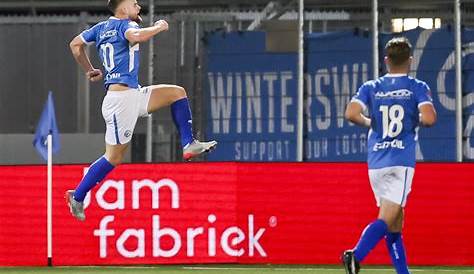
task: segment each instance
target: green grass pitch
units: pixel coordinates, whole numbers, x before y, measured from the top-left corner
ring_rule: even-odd
[[[27,274],[31,273],[44,274],[100,274],[104,273],[117,274],[146,274],[150,273],[165,274],[247,274],[267,274],[272,273],[287,274],[344,274],[344,270],[340,267],[336,266],[323,266],[301,265],[292,266],[288,265],[190,265],[186,266],[140,266],[108,267],[104,266],[90,267],[33,267],[29,268],[25,267],[17,268],[19,267],[0,267],[0,273],[11,274]],[[448,273],[457,274],[474,273],[474,267],[469,268],[431,267],[412,267],[410,271],[414,274],[418,273],[427,274]],[[359,273],[388,274],[395,274],[395,271],[388,267],[366,267]]]

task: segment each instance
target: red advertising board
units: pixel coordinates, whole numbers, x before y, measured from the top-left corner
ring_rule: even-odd
[[[53,265],[159,264],[208,263],[271,263],[338,264],[340,253],[355,244],[363,227],[376,217],[377,210],[368,182],[366,165],[358,163],[193,163],[189,164],[133,164],[118,166],[86,199],[86,222],[80,222],[71,217],[64,199],[64,191],[75,187],[87,166],[75,165],[54,166],[53,174]],[[474,265],[474,259],[470,253],[474,242],[474,175],[474,164],[418,164],[412,190],[407,204],[404,236],[410,265]],[[45,265],[47,261],[46,246],[46,168],[42,166],[0,166],[0,265]],[[367,259],[366,264],[390,264],[383,242]]]

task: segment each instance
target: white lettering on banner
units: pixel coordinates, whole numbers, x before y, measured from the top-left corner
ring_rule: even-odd
[[[349,83],[349,77],[347,69],[347,65],[343,65],[342,84],[339,80],[339,76],[338,67],[334,66],[332,69],[332,74],[334,87],[335,101],[336,108],[337,114],[337,126],[342,129],[344,121],[344,117],[342,114],[350,100],[351,94],[350,96]]]
[[[144,229],[126,229],[117,240],[116,245],[117,251],[123,256],[127,258],[144,257],[145,255],[145,240]],[[124,245],[124,244],[130,237],[134,237],[137,239],[138,245],[137,243],[137,248],[134,250],[127,250]]]
[[[331,102],[330,98],[334,98],[334,102],[336,109],[336,124],[338,128],[344,127],[344,114],[346,106],[361,84],[367,81],[368,77],[368,63],[354,63],[352,66],[352,80],[350,80],[349,64],[344,64],[342,67],[342,75],[337,66],[332,67],[330,72],[327,68],[323,68],[316,71],[314,78],[314,92],[316,101],[322,105],[323,115],[317,115],[315,120],[317,129],[320,130],[326,130],[330,128],[331,124]],[[326,96],[332,90],[334,91],[334,95]],[[312,96],[313,92],[308,90],[307,95]],[[308,131],[312,133],[312,127],[308,127]],[[313,85],[307,85],[310,90]],[[308,84],[313,80],[307,80]],[[311,110],[311,106],[307,106],[308,109]],[[307,103],[312,104],[312,100]],[[332,80],[332,88],[331,88],[331,78]],[[361,66],[363,70],[359,70]]]
[[[238,257],[244,255],[246,251],[242,244],[247,237],[248,243],[248,256],[253,257],[258,253],[261,257],[267,257],[267,254],[260,242],[261,237],[265,234],[265,228],[259,228],[255,231],[254,217],[251,213],[248,217],[248,230],[247,235],[243,229],[237,226],[230,226],[223,231],[220,237],[220,244],[223,251],[228,255],[234,257]],[[152,215],[152,256],[168,258],[176,256],[181,250],[183,240],[178,231],[170,227],[162,227],[160,221],[160,215]],[[146,257],[145,246],[146,242],[144,229],[127,229],[120,234],[116,243],[116,247],[119,254],[126,258]],[[107,258],[107,237],[115,235],[115,230],[106,228],[108,224],[114,221],[114,216],[108,215],[100,220],[99,229],[94,230],[94,236],[99,237],[100,258]],[[186,230],[186,237],[185,241],[187,241],[186,256],[191,257],[195,256],[195,237],[204,233],[204,227],[200,227],[191,227]],[[217,241],[216,231],[214,227],[209,228],[208,239],[208,255],[212,257],[216,255],[216,249],[215,245]],[[127,250],[124,245],[130,237],[134,237],[138,240],[138,244],[135,250]],[[160,244],[163,237],[168,237],[172,239],[173,243],[171,248],[167,250],[162,249]],[[212,216],[216,216],[212,214],[207,217],[209,221],[213,220]]]
[[[249,214],[248,219],[248,228],[249,234],[248,238],[249,242],[248,247],[249,245],[249,256],[254,256],[254,251],[255,249],[259,252],[262,257],[266,257],[267,255],[265,251],[263,249],[259,242],[259,240],[265,231],[265,229],[264,228],[260,228],[257,232],[258,233],[254,234],[254,216]]]
[[[101,186],[98,190],[96,194],[96,198],[98,205],[102,208],[106,210],[110,210],[123,209],[125,208],[124,201],[125,201],[124,194],[124,181],[123,181],[106,180]],[[117,196],[116,201],[111,203],[106,201],[105,202],[104,196],[107,191],[112,188],[116,190]]]
[[[224,95],[224,83],[223,78],[221,73],[217,73],[217,88],[215,88],[214,73],[208,73],[210,91],[211,95],[211,111],[213,119],[213,133],[229,133],[229,125],[232,106],[232,90],[233,92],[232,83],[232,75],[230,74],[227,75],[227,91]],[[220,124],[222,119],[222,131],[221,129]]]
[[[268,257],[260,241],[266,231],[265,227],[256,228],[253,214],[248,214],[247,225],[247,231],[243,228],[236,226],[229,226],[218,235],[214,226],[217,220],[217,216],[212,213],[207,216],[208,226],[191,226],[187,228],[184,238],[175,228],[163,225],[159,214],[151,215],[151,233],[146,233],[146,228],[126,228],[122,231],[117,232],[118,238],[112,237],[116,235],[116,229],[108,228],[112,222],[117,221],[113,215],[106,215],[99,221],[99,228],[93,231],[93,235],[99,237],[99,258],[107,258],[107,253],[109,246],[115,246],[118,253],[125,258],[146,257],[146,235],[152,235],[151,243],[152,247],[152,256],[167,258],[177,256],[182,250],[183,242],[187,242],[185,252],[187,257],[194,257],[196,242],[206,240],[206,237],[198,237],[207,233],[207,244],[208,256],[212,257],[216,256],[217,248],[216,244],[220,242],[220,247],[226,255],[236,257],[246,255],[252,257],[258,255],[262,257]],[[152,191],[151,199],[152,209],[159,209],[160,201],[159,190],[165,186],[171,190],[171,209],[179,209],[180,191],[178,185],[171,179],[166,178],[155,181],[150,179],[132,180],[132,209],[139,209],[140,190],[145,187]],[[95,196],[97,204],[104,210],[123,210],[125,202],[124,180],[108,180],[101,184]],[[106,202],[103,197],[110,189],[117,191],[117,200],[112,203]],[[161,244],[163,238],[172,239],[172,245],[164,249]],[[126,246],[126,242],[131,239],[136,239],[137,247],[131,248]],[[110,245],[111,238],[115,239],[115,245]],[[247,247],[243,244],[247,239]]]
[[[171,228],[160,228],[160,215],[153,215],[153,257],[172,257],[176,255],[181,247],[182,243],[181,242],[181,238],[178,232]],[[160,242],[161,237],[166,235],[172,238],[174,243],[172,248],[168,250],[162,250],[160,246]]]
[[[219,73],[209,72],[208,77],[210,94],[212,123],[212,130],[214,134],[243,133],[260,133],[264,132],[263,122],[268,120],[266,130],[269,134],[275,132],[275,118],[279,116],[281,133],[294,133],[295,125],[289,121],[288,109],[294,106],[295,88],[289,85],[289,81],[294,80],[293,71],[282,71],[280,72],[252,72]],[[335,66],[330,69],[325,68],[319,69],[314,74],[306,74],[306,103],[307,127],[309,132],[313,132],[313,125],[311,120],[313,103],[317,102],[323,106],[317,109],[323,112],[314,118],[317,130],[327,130],[331,127],[332,102],[330,98],[334,98],[336,120],[338,129],[344,127],[344,112],[347,104],[360,85],[368,79],[368,63],[342,64],[342,74],[339,66]],[[275,97],[281,97],[279,109],[275,105]],[[280,90],[276,90],[275,85],[279,79]],[[236,123],[231,126],[230,119],[235,119]],[[334,94],[329,94],[330,90],[334,90]],[[264,109],[263,101],[267,104]],[[236,117],[231,117],[234,112]],[[263,100],[264,95],[267,100]]]
[[[106,258],[107,256],[107,237],[110,236],[114,236],[116,231],[107,229],[107,224],[113,221],[114,221],[114,216],[108,215],[104,217],[103,217],[99,225],[99,229],[95,229],[93,233],[94,236],[98,236],[99,238],[99,250],[100,248],[99,254],[100,258]]]
[[[311,113],[312,95],[312,84],[311,75],[305,73],[304,77],[306,90],[304,91],[306,92],[305,99],[304,112],[306,116],[306,127],[308,132],[312,132],[312,117]]]
[[[354,63],[352,67],[352,84],[350,93],[352,94],[356,92],[359,87],[358,79],[359,71],[359,65],[358,63]]]
[[[208,255],[212,257],[212,256],[216,256],[216,240],[215,242],[216,236],[216,229],[212,227],[208,229]],[[217,219],[215,215],[212,214],[208,216],[208,222],[211,224],[215,223],[215,222]]]
[[[305,150],[305,158],[308,159],[316,159],[328,157],[328,139],[326,138],[319,138],[315,140],[307,140],[305,144],[306,145]]]
[[[346,106],[349,102],[351,98],[351,91],[349,87],[349,82],[348,65],[343,65],[342,82],[339,81],[339,76],[338,67],[334,66],[332,69],[332,73],[334,88],[335,98],[335,102],[337,114],[337,126],[342,129],[345,118],[343,114],[345,110]]]
[[[274,133],[275,129],[274,122],[275,115],[274,102],[275,98],[274,91],[274,83],[277,79],[277,75],[274,73],[264,73],[263,79],[269,83],[267,83],[268,89],[268,132],[270,133]]]
[[[351,154],[362,153],[364,154],[367,153],[367,138],[365,133],[358,135],[356,134],[335,136],[333,140],[335,143],[335,154],[338,156],[346,156]]]
[[[288,115],[287,111],[289,106],[293,103],[292,97],[288,96],[287,95],[287,81],[293,79],[293,76],[291,71],[285,71],[281,73],[281,92],[282,96],[281,101],[281,131],[284,132],[294,132],[294,125],[288,122]]]
[[[271,160],[281,161],[290,160],[290,141],[252,141],[251,142],[239,141],[234,142],[235,160],[266,160],[273,161]]]
[[[235,134],[280,133],[295,133],[294,114],[289,110],[295,108],[295,96],[294,75],[292,71],[271,72],[231,72],[227,73],[209,72],[208,76],[211,99],[212,133],[217,134]],[[344,114],[346,105],[362,83],[368,80],[368,63],[354,63],[328,68],[322,68],[313,73],[305,74],[306,92],[305,110],[306,118],[305,124],[308,133],[335,130],[353,125],[344,121]],[[290,143],[284,136],[278,140],[264,141],[251,140],[243,141],[233,140],[235,160],[269,160],[286,161],[291,160]],[[307,159],[322,159],[336,156],[366,153],[366,141],[362,141],[358,135],[340,135],[332,134],[330,142],[319,139],[309,141],[306,145],[311,151],[306,153]],[[328,147],[333,147],[329,153]]]
[[[331,123],[331,106],[329,98],[323,94],[322,89],[322,85],[328,86],[330,81],[330,77],[328,69],[321,69],[316,72],[315,79],[315,89],[316,99],[322,104],[324,111],[324,115],[317,115],[316,120],[316,127],[320,130],[325,130],[329,128]]]
[[[160,180],[157,182],[148,179],[140,180],[134,180],[132,184],[132,190],[133,200],[132,209],[139,209],[140,205],[139,206],[140,199],[139,194],[140,196],[140,189],[144,187],[148,187],[152,192],[152,209],[159,209],[159,192],[160,188],[167,186],[171,191],[171,208],[179,208],[179,191],[178,187],[176,183],[170,179],[165,178]]]
[[[237,249],[233,249],[230,245],[235,246],[245,240],[245,236],[243,231],[239,228],[234,226],[226,229],[222,234],[220,243],[225,253],[230,256],[238,257],[243,255],[244,254],[244,250],[243,248]],[[232,234],[236,234],[236,238],[235,236],[231,241],[231,244],[229,245],[229,238],[230,238]]]
[[[253,128],[252,123],[255,119],[256,125],[256,133],[262,133],[261,118],[262,120],[261,113],[261,95],[260,74],[255,72],[253,79],[251,74],[247,72],[245,76],[247,96],[247,133],[252,133]],[[254,120],[252,112],[255,116]]]
[[[195,228],[188,228],[187,231],[187,253],[189,257],[193,257],[195,255],[194,248],[195,237],[204,233],[204,229],[202,227],[199,227]]]
[[[237,116],[236,118],[237,122],[237,133],[242,133],[242,84],[241,75],[240,73],[236,73],[235,75],[236,81],[236,87],[237,111]]]
[[[322,159],[330,157],[329,150],[329,143],[331,142],[335,143],[331,146],[335,147],[334,153],[338,156],[343,156],[359,154],[367,154],[367,134],[365,133],[357,134],[355,133],[350,135],[341,135],[331,136],[331,138],[326,137],[322,137],[311,140],[307,140],[305,144],[305,157],[310,160],[317,159]]]

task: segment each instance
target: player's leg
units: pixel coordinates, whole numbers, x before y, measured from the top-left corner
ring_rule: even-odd
[[[183,157],[187,160],[209,150],[213,149],[218,144],[214,141],[208,142],[201,142],[194,140],[192,126],[192,117],[188,99],[185,89],[176,85],[155,85],[144,88],[149,90],[151,92],[147,107],[147,112],[151,113],[163,107],[170,106],[174,123],[179,132],[183,149]]]
[[[380,208],[378,218],[371,223],[364,229],[358,242],[354,249],[345,251],[342,257],[343,264],[348,274],[355,274],[359,272],[359,263],[364,260],[369,253],[386,234],[389,226],[393,224],[393,220],[397,218],[398,214],[396,210],[396,205],[388,200],[383,198],[386,194],[387,186],[387,178],[386,174],[390,173],[390,169],[376,169],[374,170],[369,170],[369,177],[372,189],[377,202],[377,206]]]
[[[193,141],[192,128],[192,118],[186,91],[182,87],[174,85],[162,85],[155,85],[147,87],[151,93],[147,108],[148,113],[154,112],[164,107],[170,106],[173,120],[180,134],[182,147],[189,144]]]
[[[388,250],[394,267],[398,274],[409,274],[408,265],[407,265],[405,248],[403,242],[402,231],[404,214],[402,210],[397,220],[394,225],[390,228],[385,238],[386,244]]]
[[[125,152],[128,146],[128,142],[127,144],[123,144],[115,145],[106,144],[106,150],[105,154],[94,162],[89,168],[87,172],[80,183],[77,187],[74,192],[74,200],[81,202],[85,199],[86,194],[98,183],[99,183],[104,179],[107,174],[111,172],[114,168],[122,162]]]
[[[112,145],[106,144],[106,153],[101,157],[91,164],[87,172],[75,190],[71,190],[67,191],[66,197],[72,213],[79,220],[83,221],[85,217],[83,206],[83,202],[88,192],[99,183],[118,165],[122,162],[126,150],[129,144]]]
[[[378,243],[387,234],[389,227],[393,227],[398,220],[398,217],[401,211],[401,206],[383,198],[379,200],[380,207],[378,219],[369,224],[364,230],[356,246],[353,250],[349,250],[345,251],[342,258],[346,273],[351,274],[355,274],[359,272],[359,263],[362,262]]]
[[[390,167],[382,169],[369,170],[369,176],[371,185],[379,207],[379,212],[378,219],[367,226],[354,250],[349,252],[346,261],[354,261],[356,265],[363,260],[379,241],[391,231],[401,231],[403,220],[403,208],[406,203],[407,197],[411,190],[411,185],[414,172],[413,168],[407,167]],[[393,240],[399,240],[399,247],[405,252],[400,237]],[[405,261],[402,258],[401,265]],[[358,273],[356,271],[349,273]]]
[[[398,274],[405,274],[410,273],[408,269],[405,249],[402,235],[402,231],[404,216],[404,212],[403,208],[405,207],[408,196],[411,191],[411,187],[414,174],[414,169],[410,167],[394,167],[394,176],[396,183],[388,185],[390,200],[399,201],[401,209],[397,219],[393,225],[389,227],[385,240],[386,240],[386,244],[394,266]]]
[[[99,183],[118,165],[122,162],[128,145],[131,140],[133,132],[138,116],[139,97],[136,89],[119,92],[108,92],[104,100],[102,107],[102,112],[106,126],[105,140],[106,146],[105,154],[91,164],[88,170],[75,190],[69,190],[66,194],[67,201],[73,216],[80,220],[84,220],[85,216],[83,206],[83,202],[88,192]]]
[[[388,231],[389,227],[392,227],[396,222],[401,211],[401,207],[400,205],[385,199],[381,199],[380,204],[380,208],[379,212],[378,219],[369,224],[363,232],[359,241],[356,246],[354,250],[354,254],[355,258],[358,262],[361,262],[377,244],[384,237]]]

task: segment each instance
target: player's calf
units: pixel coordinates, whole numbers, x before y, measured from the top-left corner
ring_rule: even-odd
[[[381,198],[380,206],[378,218],[379,219],[383,220],[387,225],[388,226],[388,230],[394,232],[401,231],[401,227],[403,223],[403,209],[401,205],[393,202],[387,199],[386,199]]]

